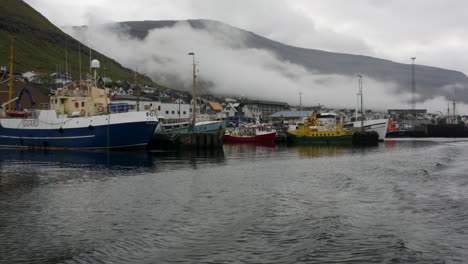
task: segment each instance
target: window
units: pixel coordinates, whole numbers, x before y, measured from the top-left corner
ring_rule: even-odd
[[[180,111],[177,111],[178,114],[180,114]]]
[[[184,116],[186,113],[186,111],[183,111]]]
[[[75,102],[75,108],[79,108],[79,103],[77,102]]]
[[[149,105],[145,105],[144,108],[146,110],[150,110],[150,106]]]
[[[192,112],[192,108],[190,108],[190,112]]]
[[[169,114],[169,111],[166,111],[166,114]]]
[[[159,104],[158,109],[159,112],[161,110],[161,106]]]
[[[81,106],[84,107],[84,102],[81,102]]]
[[[173,114],[175,114],[175,111],[170,112]]]

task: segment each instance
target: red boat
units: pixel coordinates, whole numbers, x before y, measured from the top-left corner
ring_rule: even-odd
[[[238,130],[230,131],[226,131],[226,134],[224,136],[224,141],[235,142],[273,142],[276,138],[276,131],[268,127],[264,126],[259,126],[257,127],[250,127],[242,128]]]

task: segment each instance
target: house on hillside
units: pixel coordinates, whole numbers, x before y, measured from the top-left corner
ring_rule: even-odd
[[[22,74],[23,78],[29,82],[36,83],[42,83],[43,81],[43,77],[46,77],[47,75],[46,73],[34,71],[29,71]]]
[[[237,108],[241,104],[237,103],[227,103],[224,108],[222,112],[225,113],[226,117],[231,117],[236,116],[238,111]]]
[[[217,114],[223,112],[224,109],[223,108],[220,103],[212,101],[208,101],[208,104],[206,106],[206,113],[209,114]]]

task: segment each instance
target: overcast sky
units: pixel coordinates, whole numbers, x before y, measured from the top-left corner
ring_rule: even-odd
[[[218,20],[287,44],[308,48],[380,57],[403,63],[410,63],[410,57],[417,57],[416,63],[421,64],[452,69],[468,73],[467,47],[468,39],[468,2],[456,0],[355,0],[351,1],[337,0],[213,0],[124,0],[86,0],[74,1],[52,0],[25,0],[58,26],[69,25],[79,25],[109,21],[148,20],[177,20],[202,18]]]

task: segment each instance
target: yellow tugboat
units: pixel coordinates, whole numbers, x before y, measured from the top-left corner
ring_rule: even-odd
[[[318,114],[317,112],[313,112],[309,119],[305,123],[305,124],[298,127],[297,130],[287,132],[288,140],[294,143],[309,143],[332,144],[352,144],[353,140],[353,132],[343,128],[341,121],[341,117],[338,115],[330,113],[324,113]]]

